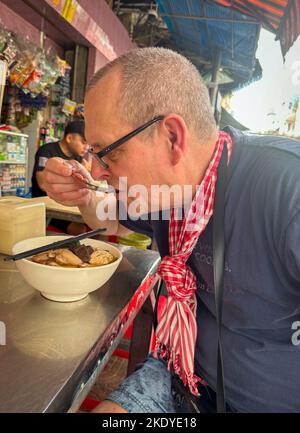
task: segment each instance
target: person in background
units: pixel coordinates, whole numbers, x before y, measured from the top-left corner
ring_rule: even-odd
[[[69,123],[66,127],[64,132],[64,136],[60,141],[48,143],[39,148],[35,156],[35,162],[32,177],[32,197],[37,197],[46,196],[47,194],[44,187],[44,170],[46,162],[49,158],[58,157],[65,160],[75,160],[82,164],[89,172],[91,169],[90,165],[86,159],[84,158],[88,151],[89,147],[84,134],[85,125],[83,120],[76,120]],[[50,223],[56,228],[70,235],[77,235],[86,232],[86,225],[84,224],[60,220],[56,219],[52,219]]]

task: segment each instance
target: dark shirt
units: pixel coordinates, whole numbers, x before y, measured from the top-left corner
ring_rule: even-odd
[[[228,128],[234,142],[232,158],[228,168],[225,213],[225,238],[226,244],[222,335],[226,400],[237,410],[243,412],[300,412],[300,376],[299,372],[300,358],[300,336],[296,324],[300,325],[300,142],[279,137],[252,135]],[[206,229],[200,237],[188,262],[197,278],[197,321],[198,329],[195,356],[195,371],[205,379],[212,389],[216,391],[217,337],[213,276],[212,231],[212,217]],[[123,226],[155,237],[161,256],[168,255],[168,221],[156,221],[152,220],[122,221]]]
[[[32,197],[38,197],[47,195],[43,190],[41,190],[38,184],[36,176],[36,172],[44,170],[46,162],[49,158],[58,157],[67,160],[76,160],[81,163],[83,158],[79,156],[72,156],[70,157],[64,154],[58,142],[51,142],[53,143],[48,143],[40,147],[35,156],[35,162],[32,177]]]

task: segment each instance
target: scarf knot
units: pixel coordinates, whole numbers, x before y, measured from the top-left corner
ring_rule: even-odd
[[[195,276],[190,267],[186,265],[186,258],[179,255],[172,256],[174,257],[165,256],[162,260],[157,272],[159,276],[163,279],[166,284],[168,295],[174,299],[183,302],[189,301],[193,295],[195,291],[196,285],[196,280]]]

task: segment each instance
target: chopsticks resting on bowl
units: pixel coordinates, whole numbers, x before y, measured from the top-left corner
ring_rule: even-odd
[[[70,236],[69,238],[49,244],[33,249],[20,253],[14,255],[6,256],[3,261],[14,261],[26,258],[34,255],[40,253],[53,249],[56,249],[64,246],[68,244],[88,238],[89,238],[97,235],[107,230],[104,228],[99,228],[92,231],[87,232],[83,234],[75,236]]]

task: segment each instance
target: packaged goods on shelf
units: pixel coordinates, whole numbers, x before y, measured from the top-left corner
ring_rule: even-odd
[[[32,44],[28,38],[23,39],[12,32],[0,24],[0,59],[7,64],[7,78],[5,110],[2,113],[2,123],[21,129],[29,125],[33,120],[37,118],[37,113],[48,106],[51,90],[57,81],[67,75],[71,68],[66,61],[53,54],[50,49],[46,50]],[[67,90],[70,91],[70,74],[66,78]],[[66,92],[62,91],[63,96],[67,98]],[[60,100],[60,111],[63,104]]]
[[[28,144],[28,138],[26,135],[0,130],[0,177],[1,191],[2,195],[15,195],[18,188],[20,192],[25,193],[27,188],[27,167],[28,163],[27,158],[28,152],[27,148]]]

